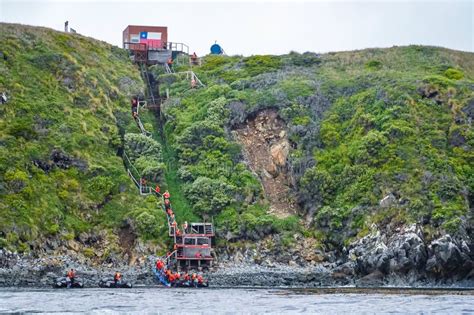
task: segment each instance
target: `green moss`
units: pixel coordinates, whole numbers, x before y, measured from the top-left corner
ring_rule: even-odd
[[[83,252],[84,256],[90,258],[91,258],[95,257],[95,253],[94,249],[88,247],[83,250]]]
[[[449,79],[455,80],[459,80],[463,78],[464,76],[463,72],[461,70],[457,69],[449,68],[444,73],[445,76]]]
[[[369,60],[365,65],[366,68],[370,70],[377,70],[381,68],[382,68],[382,62],[377,60]]]

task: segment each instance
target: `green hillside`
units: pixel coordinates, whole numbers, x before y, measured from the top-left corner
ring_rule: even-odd
[[[120,154],[125,132],[139,132],[130,115],[129,102],[130,96],[143,90],[144,86],[137,68],[130,62],[126,52],[114,46],[79,35],[62,33],[48,29],[10,24],[0,24],[0,91],[6,91],[10,99],[0,109],[0,246],[21,251],[35,250],[44,243],[45,238],[73,239],[83,232],[106,231],[112,240],[117,228],[122,227],[128,219],[136,222],[134,227],[140,235],[150,237],[157,234],[164,221],[153,199],[147,200],[140,198],[127,175]]]
[[[258,239],[270,233],[281,233],[283,243],[291,243],[294,239],[293,234],[298,231],[307,237],[314,237],[329,246],[341,246],[366,234],[373,223],[392,230],[401,225],[416,222],[423,224],[428,238],[445,233],[472,233],[474,173],[473,130],[471,124],[474,113],[474,54],[433,47],[410,46],[317,55],[313,53],[246,57],[207,56],[202,66],[193,69],[207,86],[200,89],[190,89],[189,82],[177,79],[176,75],[161,75],[161,86],[170,88],[173,97],[165,107],[167,137],[178,157],[178,173],[194,211],[213,216],[222,235],[229,239]],[[243,162],[240,145],[231,131],[263,109],[274,109],[285,123],[291,147],[287,164],[289,175],[293,180],[291,194],[295,195],[300,207],[298,215],[280,219],[268,214],[268,204],[262,194],[262,187]]]
[[[164,74],[161,68],[151,67],[163,91],[168,88],[171,96],[163,106],[163,135],[158,122],[150,112],[142,112],[146,128],[153,132],[153,139],[141,136],[130,115],[129,97],[145,90],[139,72],[122,49],[79,35],[11,24],[0,24],[0,92],[7,91],[9,102],[0,106],[0,246],[21,251],[36,250],[46,238],[71,240],[83,233],[106,233],[113,243],[112,250],[117,250],[117,231],[126,228],[143,240],[165,245],[165,221],[153,197],[140,197],[127,175],[121,155],[124,148],[143,177],[170,190],[178,222],[201,219],[215,220],[219,245],[259,240],[269,235],[278,235],[281,245],[287,246],[295,242],[295,234],[313,239],[325,249],[339,248],[366,234],[372,224],[393,231],[402,225],[417,222],[423,225],[428,239],[446,233],[472,234],[474,163],[472,119],[474,115],[474,54],[433,47],[415,46],[321,54],[308,53],[277,56],[205,56],[202,65],[192,68],[206,87],[193,88],[183,74]],[[277,185],[270,186],[281,199],[278,204],[271,201],[262,176],[275,179],[277,175],[253,170],[244,144],[246,128],[274,112],[285,127],[277,136],[289,143],[288,155],[276,171],[289,185],[283,196]],[[296,204],[296,211],[283,214],[273,211],[272,206],[282,208],[282,200]],[[188,71],[188,65],[176,65],[175,71]],[[262,127],[258,126],[253,135],[258,137]]]

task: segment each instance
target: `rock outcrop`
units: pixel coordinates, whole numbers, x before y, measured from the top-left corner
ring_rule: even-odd
[[[447,234],[435,240],[429,242],[424,239],[422,229],[416,225],[412,225],[400,229],[391,235],[382,232],[374,226],[372,232],[349,246],[347,266],[352,267],[357,275],[364,277],[373,274],[383,278],[400,277],[410,283],[429,279],[433,281],[459,281],[464,280],[473,281],[474,253],[466,241],[458,241]]]
[[[242,145],[245,158],[248,163],[251,170],[260,178],[266,198],[269,202],[270,206],[270,213],[277,215],[279,217],[285,217],[289,215],[296,214],[297,206],[295,200],[291,197],[290,186],[290,181],[287,166],[287,160],[290,149],[290,145],[285,128],[285,124],[278,116],[277,110],[262,110],[253,118],[249,118],[246,123],[235,130],[236,137]]]

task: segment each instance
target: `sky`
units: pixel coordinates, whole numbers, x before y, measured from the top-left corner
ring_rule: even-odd
[[[323,52],[397,46],[414,44],[440,46],[463,51],[474,52],[474,0],[444,0],[418,1],[396,0],[367,1],[362,0],[310,1],[274,1],[262,0],[237,2],[233,1],[174,1],[170,2],[141,0],[136,1],[92,0],[61,1],[29,0],[0,0],[0,21],[48,27],[63,31],[65,21],[80,34],[102,40],[122,47],[122,32],[127,25],[148,25],[167,26],[169,41],[185,43],[199,55],[207,54],[211,45],[217,41],[229,55],[284,54],[291,51],[304,52]]]

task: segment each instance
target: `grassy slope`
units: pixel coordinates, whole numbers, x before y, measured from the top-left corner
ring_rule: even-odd
[[[140,234],[147,237],[159,234],[157,227],[163,223],[153,200],[144,201],[137,194],[124,170],[122,159],[117,154],[125,132],[138,132],[129,114],[129,96],[144,89],[139,74],[124,51],[108,44],[78,35],[61,33],[48,29],[10,24],[0,24],[1,54],[5,57],[0,60],[0,90],[6,90],[11,100],[0,108],[0,247],[4,246],[25,251],[44,236],[56,236],[69,239],[84,231],[98,231],[105,228],[111,232],[127,218],[134,219]],[[53,162],[52,151],[60,152],[69,157],[70,161]]]
[[[313,226],[302,233],[340,244],[365,233],[371,223],[392,224],[421,221],[430,235],[446,230],[454,233],[461,227],[472,226],[473,156],[472,150],[473,138],[467,107],[474,97],[474,54],[432,47],[410,46],[325,54],[320,56],[294,53],[283,56],[221,57],[209,56],[195,71],[208,86],[204,89],[189,91],[189,83],[168,75],[161,76],[161,85],[170,87],[174,98],[168,102],[165,111],[168,121],[165,128],[170,143],[178,153],[180,177],[195,212],[214,216],[223,235],[233,234],[254,239],[271,232],[283,232],[284,239],[297,229],[297,219],[278,220],[266,214],[258,183],[240,162],[240,150],[228,132],[232,125],[243,121],[246,115],[263,108],[276,108],[288,125],[289,135],[295,146],[290,153],[290,165],[297,184],[295,192],[299,197],[303,208],[302,215],[308,213],[315,219]],[[379,207],[379,200],[391,193],[398,200],[385,208]]]
[[[154,178],[161,176],[160,161],[166,162],[165,180],[173,195],[175,211],[179,220],[195,220],[197,216],[214,217],[220,234],[228,239],[239,238],[257,239],[269,233],[280,233],[284,244],[290,244],[296,231],[340,244],[363,234],[371,223],[423,222],[432,235],[440,228],[455,231],[472,217],[472,129],[465,110],[473,97],[474,59],[472,54],[431,47],[412,46],[326,54],[321,56],[292,54],[281,56],[223,57],[207,57],[203,66],[194,69],[208,87],[189,91],[189,82],[168,74],[160,77],[162,88],[170,86],[173,97],[165,107],[167,146],[163,146],[161,157],[142,162],[139,168]],[[164,233],[164,218],[158,211],[153,198],[139,198],[125,173],[120,157],[116,156],[124,134],[138,132],[129,115],[128,96],[143,88],[138,72],[120,49],[81,36],[16,25],[1,24],[2,58],[0,62],[0,90],[6,90],[12,99],[0,109],[0,245],[26,251],[38,240],[50,236],[69,239],[83,231],[106,229],[110,234],[129,217],[139,233],[144,239],[159,239]],[[295,191],[302,205],[301,216],[279,220],[266,213],[267,206],[258,181],[241,161],[241,150],[229,132],[233,125],[242,122],[248,114],[269,107],[277,109],[288,125],[289,136],[294,145],[290,154],[290,169],[297,183]],[[399,201],[384,209],[378,207],[378,201],[391,192]],[[308,212],[315,222],[310,228],[302,228],[299,222]],[[152,130],[153,115],[144,113],[145,128]],[[60,152],[70,158],[53,161],[52,152]],[[134,138],[139,143],[147,143],[158,148],[152,141]],[[437,94],[429,99],[421,94]]]

